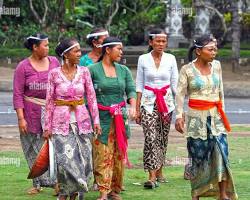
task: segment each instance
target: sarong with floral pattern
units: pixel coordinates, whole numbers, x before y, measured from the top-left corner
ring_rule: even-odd
[[[84,192],[88,190],[87,183],[92,175],[92,147],[91,142],[92,138],[92,134],[84,134],[78,135],[79,131],[76,123],[70,123],[70,130],[68,135],[64,136],[60,134],[53,134],[53,142],[55,150],[55,157],[57,169],[57,178],[60,190],[59,193],[61,195],[72,195],[76,192]]]
[[[200,197],[204,197],[213,196],[218,198],[220,194],[219,189],[219,182],[224,181],[228,181],[227,193],[231,200],[237,199],[237,195],[235,189],[233,178],[229,163],[228,156],[228,147],[227,136],[226,134],[222,134],[215,136],[211,134],[211,117],[207,117],[207,139],[205,140],[198,138],[197,139],[190,137],[187,138],[187,146],[189,155],[192,163],[190,169],[190,177],[192,192],[191,192],[193,197],[199,196]]]

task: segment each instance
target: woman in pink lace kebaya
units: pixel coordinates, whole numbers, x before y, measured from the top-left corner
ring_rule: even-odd
[[[91,141],[93,130],[98,134],[102,133],[99,123],[99,116],[95,92],[88,68],[78,66],[81,54],[79,43],[73,39],[66,39],[59,43],[56,49],[56,54],[64,60],[62,66],[51,71],[49,75],[48,86],[46,101],[46,107],[45,128],[44,137],[51,137],[54,145],[56,159],[57,173],[57,178],[59,186],[59,200],[65,200],[69,196],[71,200],[75,200],[77,193],[81,193],[88,191],[87,182],[92,173],[92,150]],[[92,129],[91,120],[84,101],[83,96],[86,96],[86,100],[88,101],[88,108],[90,112],[94,126],[94,130]]]

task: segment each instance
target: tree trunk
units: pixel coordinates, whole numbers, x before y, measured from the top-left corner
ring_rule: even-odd
[[[58,27],[62,27],[63,25],[63,21],[65,13],[65,0],[57,0],[58,7],[58,11],[57,20]]]
[[[35,18],[44,30],[46,27],[46,19],[48,11],[48,7],[47,2],[46,0],[43,0],[44,8],[43,18],[42,16],[41,18],[35,9],[33,5],[33,0],[29,0],[29,2],[30,8]]]
[[[240,26],[240,19],[238,11],[238,4],[237,0],[233,0],[232,2],[231,0],[232,18],[232,71],[235,72],[239,71],[240,70],[239,66],[240,52],[240,37],[241,33]]]

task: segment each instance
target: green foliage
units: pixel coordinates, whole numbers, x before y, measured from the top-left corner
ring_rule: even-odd
[[[242,21],[244,26],[248,26],[250,29],[250,13],[242,13]]]
[[[229,24],[231,23],[232,19],[232,14],[229,12],[225,13],[224,14],[224,18],[226,23]]]
[[[109,18],[116,8],[116,1],[112,0],[83,0],[73,1],[69,0],[63,1],[57,0],[47,1],[48,7],[48,13],[46,18],[45,27],[43,27],[38,22],[31,11],[29,1],[21,1],[13,0],[8,2],[5,6],[12,7],[19,7],[21,10],[21,17],[7,16],[2,16],[0,23],[0,45],[11,47],[21,47],[24,39],[29,35],[38,32],[43,32],[48,34],[51,42],[56,43],[63,37],[76,37],[79,41],[85,45],[86,36],[94,26],[105,27]],[[144,39],[144,33],[147,28],[153,24],[159,25],[165,21],[165,4],[159,1],[154,1],[151,5],[151,0],[136,0],[134,1],[124,0],[119,2],[119,7],[118,12],[114,16],[110,27],[107,27],[111,33],[111,35],[119,35],[126,44],[129,44],[129,39],[135,35],[139,34],[143,41]],[[33,5],[39,16],[42,17],[44,13],[44,8],[43,1],[33,1]]]
[[[192,0],[181,0],[181,2],[184,8],[185,7],[192,7]]]

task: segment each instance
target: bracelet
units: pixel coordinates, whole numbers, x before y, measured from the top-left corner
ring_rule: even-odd
[[[18,121],[23,120],[25,119],[23,118],[18,118]]]

